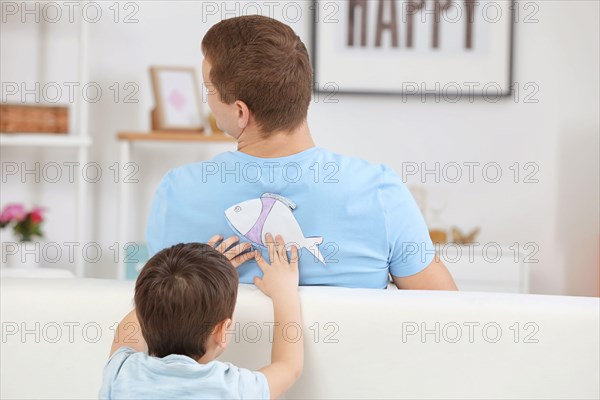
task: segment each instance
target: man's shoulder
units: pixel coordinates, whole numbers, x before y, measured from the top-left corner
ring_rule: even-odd
[[[303,168],[313,169],[318,168],[323,175],[353,177],[353,181],[362,178],[371,181],[379,181],[382,176],[387,173],[394,173],[392,169],[385,164],[373,162],[357,156],[343,154],[319,147],[313,156],[299,161]],[[208,160],[186,164],[169,170],[163,179],[163,184],[179,187],[188,187],[199,182],[208,183],[215,180],[221,182],[223,176],[229,177],[236,174],[244,174],[243,161],[230,152],[223,152]],[[239,165],[230,165],[234,163]]]
[[[324,149],[322,153],[322,164],[319,168],[325,173],[329,173],[333,176],[334,174],[346,178],[344,181],[353,183],[353,186],[369,184],[367,186],[380,184],[386,173],[394,173],[392,169],[385,164],[373,162],[358,156],[348,155],[342,154]]]
[[[185,164],[181,166],[172,169],[171,171],[177,174],[182,174],[191,172],[195,172],[203,169],[208,168],[208,166],[222,163],[226,162],[235,161],[235,158],[232,154],[232,152],[222,152],[209,159]]]
[[[171,169],[163,176],[163,182],[167,182],[172,185],[175,184],[185,184],[189,183],[190,179],[196,181],[199,179],[205,180],[216,173],[223,163],[231,162],[233,159],[230,152],[225,152],[217,155],[210,159],[186,164]]]

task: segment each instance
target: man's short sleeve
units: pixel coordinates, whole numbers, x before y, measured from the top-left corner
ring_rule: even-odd
[[[383,171],[379,188],[379,198],[385,216],[387,237],[389,249],[388,261],[390,272],[393,276],[402,277],[413,275],[421,271],[433,261],[435,250],[431,240],[427,226],[417,204],[405,184],[395,172],[387,166],[383,165]]]

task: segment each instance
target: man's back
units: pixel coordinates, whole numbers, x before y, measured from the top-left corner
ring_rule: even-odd
[[[433,258],[433,247],[420,211],[405,185],[395,173],[384,165],[376,165],[356,158],[339,155],[316,146],[294,155],[276,158],[257,158],[239,151],[223,153],[209,161],[187,165],[170,171],[163,180],[155,196],[147,228],[147,238],[151,255],[163,248],[182,242],[207,242],[211,236],[218,233],[225,236],[238,235],[242,242],[251,242],[268,258],[263,236],[268,232],[283,235],[287,244],[296,243],[301,247],[299,265],[301,285],[326,285],[350,287],[384,288],[389,280],[389,273],[399,277],[413,275],[428,266]],[[237,268],[241,283],[252,283],[253,276],[260,276],[261,272],[253,259]]]

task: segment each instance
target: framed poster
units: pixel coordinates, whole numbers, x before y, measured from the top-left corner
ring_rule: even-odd
[[[317,93],[431,95],[444,94],[447,98],[469,96],[505,96],[511,94],[512,78],[513,5],[512,0],[313,0],[313,37],[312,56],[314,72],[314,88]]]
[[[202,131],[204,128],[201,106],[201,100],[195,68],[179,67],[151,67],[150,71],[156,108],[153,112],[153,130]]]

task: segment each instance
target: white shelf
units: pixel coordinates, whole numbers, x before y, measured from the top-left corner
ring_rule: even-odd
[[[76,135],[62,134],[48,134],[22,133],[12,134],[0,133],[0,144],[2,147],[9,146],[34,146],[53,147],[87,147],[91,145],[91,141],[89,137],[84,137]]]
[[[92,143],[89,132],[89,103],[78,96],[73,105],[73,112],[74,120],[71,128],[72,134],[43,134],[28,132],[14,134],[6,133],[0,133],[0,147],[4,149],[9,147],[40,148],[48,147],[57,148],[69,148],[76,149],[78,165],[85,165],[88,161],[90,147]],[[89,243],[89,212],[88,191],[89,187],[81,174],[76,174],[76,181],[75,240],[80,243]],[[89,23],[85,22],[83,16],[78,20],[78,31],[77,80],[81,83],[89,82],[88,48],[89,34]],[[75,259],[75,277],[85,277],[86,267],[86,261],[81,252],[77,252]],[[47,29],[36,29],[41,37]],[[40,61],[46,62],[45,57],[40,57]],[[39,72],[45,68],[38,68]],[[87,0],[81,3],[89,3]]]
[[[44,279],[53,278],[75,278],[75,275],[71,271],[64,269],[40,267],[34,268],[28,267],[16,268],[12,268],[4,267],[0,269],[0,278],[40,278]]]

